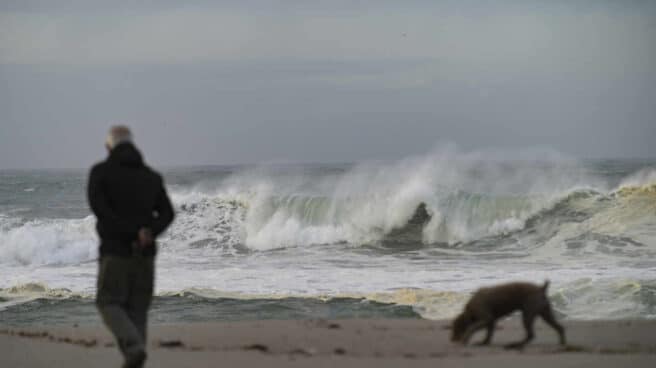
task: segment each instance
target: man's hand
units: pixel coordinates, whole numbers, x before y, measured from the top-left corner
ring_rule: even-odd
[[[153,239],[152,232],[150,228],[141,228],[138,232],[138,244],[141,248],[145,248],[153,245]]]

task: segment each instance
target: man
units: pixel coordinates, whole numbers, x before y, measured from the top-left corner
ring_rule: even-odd
[[[156,252],[155,238],[163,232],[173,220],[174,213],[161,176],[144,164],[142,156],[133,143],[129,127],[116,126],[111,128],[106,144],[109,154],[106,160],[95,165],[91,170],[88,185],[88,198],[91,208],[97,219],[96,227],[100,240],[100,253],[96,303],[103,320],[115,337],[125,360],[123,367],[142,367],[145,361],[147,313],[152,298],[154,279],[154,259]]]

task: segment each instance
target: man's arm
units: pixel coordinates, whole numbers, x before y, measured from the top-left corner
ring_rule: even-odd
[[[153,237],[157,237],[159,235],[172,223],[174,216],[174,212],[173,207],[167,194],[162,181],[160,185],[158,197],[155,206],[154,210],[158,216],[154,216],[150,226],[152,233]]]
[[[99,219],[107,220],[111,221],[117,218],[116,216],[109,206],[108,201],[103,189],[102,178],[99,166],[96,166],[91,170],[88,182],[87,193],[88,201],[94,215]]]

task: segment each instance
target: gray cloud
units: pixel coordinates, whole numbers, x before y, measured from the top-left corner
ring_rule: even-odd
[[[317,2],[309,5],[305,2],[223,2],[200,2],[179,8],[176,2],[126,2],[110,8],[95,2],[58,2],[3,2],[0,19],[0,167],[81,167],[103,156],[101,142],[107,126],[118,121],[132,124],[151,161],[157,164],[241,163],[275,159],[301,161],[346,161],[393,158],[425,151],[438,141],[455,141],[465,148],[547,146],[579,156],[612,157],[654,157],[656,74],[655,20],[652,3],[632,2],[621,8],[615,2],[500,2],[495,6],[454,2],[414,2],[404,7],[395,2]]]

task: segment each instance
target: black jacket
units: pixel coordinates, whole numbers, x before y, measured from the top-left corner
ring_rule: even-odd
[[[113,149],[106,160],[95,165],[91,170],[88,183],[88,198],[90,206],[97,219],[96,227],[101,241],[100,248],[100,255],[132,256],[132,244],[137,238],[137,234],[140,228],[146,227],[151,229],[154,237],[162,233],[172,221],[174,216],[173,209],[164,187],[162,177],[143,163],[142,156],[132,143],[121,143]],[[149,256],[156,255],[156,245],[144,249],[143,254]]]

